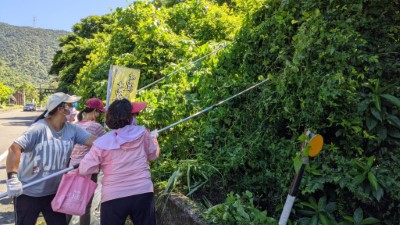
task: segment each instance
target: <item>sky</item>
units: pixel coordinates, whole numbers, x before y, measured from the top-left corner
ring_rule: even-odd
[[[83,18],[93,15],[102,15],[107,14],[118,7],[126,8],[133,0],[0,0],[0,22],[1,22],[16,26],[25,26],[39,28],[58,30],[72,31],[72,26],[77,23]]]

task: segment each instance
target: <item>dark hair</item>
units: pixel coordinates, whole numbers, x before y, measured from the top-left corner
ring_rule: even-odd
[[[58,109],[58,108],[62,107],[64,107],[62,106],[66,104],[63,102],[61,103],[55,107],[52,111],[50,111],[48,115],[52,115],[56,113]],[[33,123],[35,123],[41,119],[45,118],[44,114],[45,115],[48,111],[47,108],[43,113],[36,118]]]
[[[78,113],[77,117],[78,121],[82,121],[83,117],[83,115],[82,117],[83,112],[88,113],[92,112],[97,109],[91,108],[86,108],[84,109]]]
[[[106,124],[109,128],[113,129],[117,129],[122,128],[127,125],[131,124],[132,120],[132,117],[131,113],[132,107],[130,102],[126,99],[121,99],[123,100],[115,100],[109,107],[106,114]]]

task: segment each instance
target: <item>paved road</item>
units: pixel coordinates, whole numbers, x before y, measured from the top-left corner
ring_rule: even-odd
[[[41,114],[44,110],[39,110],[35,112],[24,112],[20,110],[15,110],[7,112],[0,112],[0,194],[7,192],[6,183],[6,176],[7,178],[5,167],[8,148],[13,142],[16,138],[20,136],[33,122],[35,118]],[[13,212],[14,210],[13,205],[10,199],[7,197],[0,200],[0,225],[14,225],[14,216]],[[100,194],[101,185],[98,185],[95,194],[93,201],[92,212],[100,202]],[[91,223],[98,225],[99,223],[98,213],[94,212],[96,213],[92,213]],[[70,224],[73,225],[78,224],[79,218],[74,216]],[[39,217],[37,223],[41,224],[45,224],[43,217]]]
[[[3,193],[7,191],[6,184],[5,186],[6,180],[5,159],[7,152],[8,147],[12,144],[15,139],[25,131],[30,124],[32,124],[33,120],[42,113],[42,111],[30,112],[24,112],[21,110],[14,110],[12,111],[4,112],[0,112],[0,193]],[[0,199],[0,225],[10,225],[14,224],[13,207],[12,203],[9,198]]]

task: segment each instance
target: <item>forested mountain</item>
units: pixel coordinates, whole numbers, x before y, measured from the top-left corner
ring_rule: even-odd
[[[59,47],[58,37],[69,34],[65,31],[42,29],[37,28],[12,26],[4,23],[0,23],[0,78],[6,85],[12,85],[8,82],[16,82],[19,80],[27,81],[34,84],[34,85],[45,84],[49,81],[48,72],[51,65],[54,54]]]

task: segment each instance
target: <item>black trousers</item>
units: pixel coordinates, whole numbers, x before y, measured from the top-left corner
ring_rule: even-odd
[[[66,215],[62,213],[55,212],[52,210],[51,203],[55,195],[52,195],[40,197],[33,197],[25,195],[21,195],[14,199],[15,223],[17,225],[35,225],[40,212],[43,214],[45,220],[47,225],[67,225],[66,219]]]
[[[125,197],[104,202],[101,205],[100,221],[101,225],[124,225],[126,220],[129,215],[134,225],[156,225],[156,219],[155,206],[154,195],[151,191],[151,193],[147,193]]]

